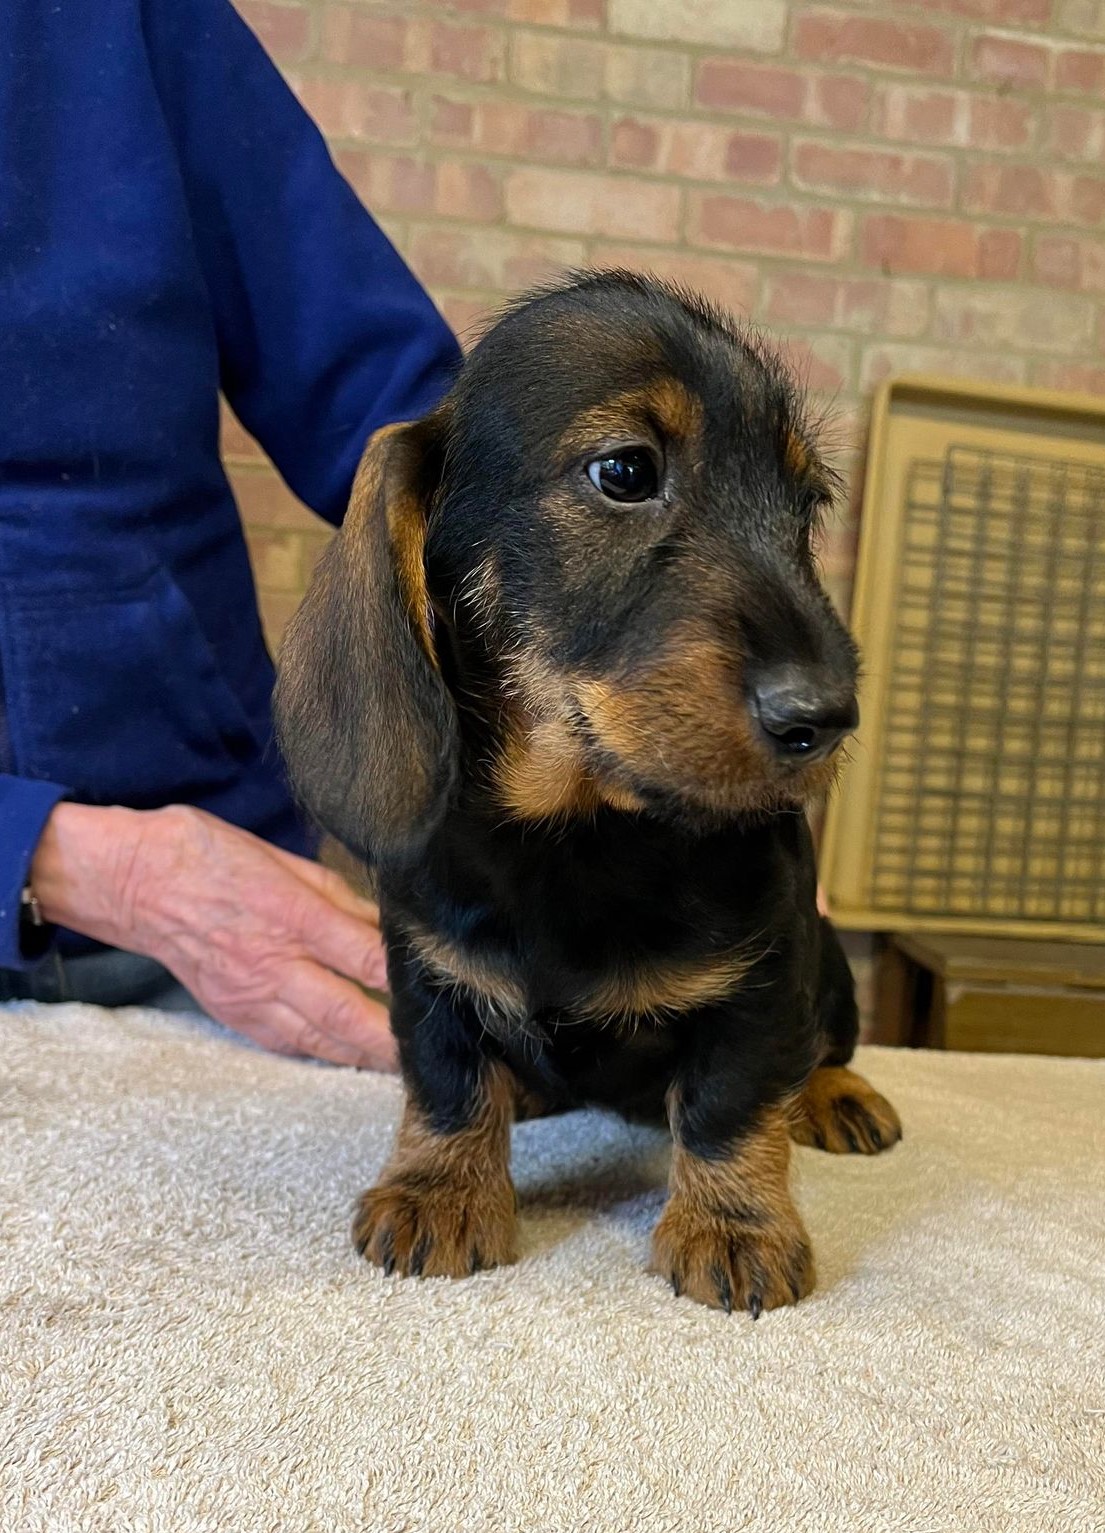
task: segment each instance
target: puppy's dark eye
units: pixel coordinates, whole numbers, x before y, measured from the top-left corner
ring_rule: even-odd
[[[588,478],[609,499],[624,503],[642,502],[656,497],[659,487],[659,469],[653,453],[645,447],[624,449],[607,457],[594,460],[587,465]]]

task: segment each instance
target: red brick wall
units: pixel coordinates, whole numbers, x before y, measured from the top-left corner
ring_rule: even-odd
[[[870,386],[893,370],[917,368],[1063,387],[1105,389],[1105,0],[852,0],[826,5],[770,0],[455,0],[450,4],[316,0],[240,0],[240,5],[330,139],[339,163],[465,337],[473,336],[502,297],[565,266],[603,262],[642,266],[683,279],[784,336],[814,388],[837,400],[840,464],[853,467]],[[279,634],[326,534],[290,497],[232,422],[225,445],[245,514],[269,632]],[[824,556],[834,594],[846,601],[853,549],[852,515],[845,510],[831,530]]]

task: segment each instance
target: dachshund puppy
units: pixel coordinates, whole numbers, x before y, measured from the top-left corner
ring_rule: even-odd
[[[788,1188],[789,1137],[833,1151],[879,1152],[901,1136],[895,1110],[847,1066],[858,1030],[851,975],[834,931],[816,914],[814,858],[803,805],[833,782],[835,752],[856,723],[856,651],[818,582],[811,542],[833,486],[792,383],[767,349],[707,305],[651,280],[620,273],[581,276],[512,307],[475,349],[442,407],[420,422],[379,430],[365,452],[346,519],[288,633],[277,700],[283,744],[296,788],[320,824],[376,867],[407,1104],[393,1157],[355,1216],[356,1245],[389,1273],[460,1276],[515,1258],[515,1199],[508,1162],[513,1118],[589,1105],[669,1123],[674,1143],[669,1198],[654,1235],[654,1267],[680,1292],[713,1306],[752,1312],[798,1301],[814,1284],[810,1244]]]

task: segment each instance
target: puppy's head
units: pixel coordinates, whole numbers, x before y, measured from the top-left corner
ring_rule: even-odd
[[[810,542],[833,487],[786,372],[767,350],[707,307],[659,284],[624,274],[588,276],[518,304],[479,343],[442,408],[422,423],[377,434],[366,453],[347,520],[290,631],[281,686],[282,734],[294,776],[309,806],[343,841],[386,857],[416,852],[450,799],[460,760],[460,720],[476,714],[491,733],[491,794],[514,815],[539,819],[605,803],[660,813],[726,815],[791,805],[828,785],[836,747],[856,723],[856,651],[818,583]]]

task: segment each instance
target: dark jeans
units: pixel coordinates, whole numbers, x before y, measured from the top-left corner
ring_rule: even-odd
[[[0,969],[0,1001],[29,1000],[52,1003],[65,1002],[84,1002],[107,1007],[134,1005],[175,1012],[202,1012],[202,1008],[167,969],[152,959],[117,949],[109,949],[67,958],[54,952],[28,971]]]

